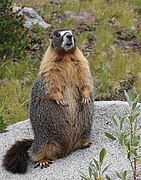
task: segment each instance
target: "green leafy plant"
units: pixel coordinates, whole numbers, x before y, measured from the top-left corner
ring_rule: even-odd
[[[0,56],[2,59],[6,59],[7,57],[18,58],[25,57],[26,53],[25,49],[26,49],[28,43],[27,36],[27,29],[26,31],[23,27],[24,20],[23,16],[17,15],[17,13],[13,13],[12,2],[12,0],[0,0],[0,43]]]
[[[100,151],[99,156],[99,160],[98,160],[94,158],[92,159],[94,160],[89,163],[88,171],[89,173],[89,177],[88,177],[81,172],[80,178],[81,176],[82,180],[111,180],[113,179],[106,174],[105,173],[109,167],[111,165],[104,166],[104,161],[106,157],[107,152],[105,148],[104,148]],[[120,172],[115,171],[116,174],[114,175],[116,176],[120,179],[122,180],[126,180],[127,173],[126,171]]]
[[[4,130],[7,126],[7,124],[5,120],[1,114],[0,116],[0,133],[4,132]]]
[[[108,165],[104,167],[104,161],[106,157],[106,155],[107,153],[105,148],[104,148],[100,151],[99,156],[99,160],[98,160],[95,158],[92,159],[94,160],[89,163],[89,177],[88,177],[82,173],[81,173],[82,175],[81,176],[82,180],[102,180],[105,176],[107,180],[111,180],[111,178],[107,175],[105,175],[105,173],[110,165]]]
[[[140,160],[141,156],[139,155],[138,150],[141,148],[140,143],[140,137],[138,123],[139,110],[141,106],[140,102],[139,104],[138,101],[138,97],[136,97],[133,101],[126,91],[124,91],[125,96],[128,103],[130,107],[130,110],[127,117],[120,118],[115,116],[114,118],[113,116],[113,121],[115,128],[113,132],[111,133],[107,133],[106,131],[105,135],[110,139],[118,142],[118,144],[122,146],[127,152],[127,158],[130,162],[131,168],[132,168],[133,176],[134,180],[136,180],[137,176],[137,171],[136,167],[137,165],[137,161]],[[116,173],[119,178],[125,177],[124,178],[125,180],[126,176],[126,172],[122,173],[124,174]],[[125,123],[125,126],[123,126],[123,123]],[[124,127],[129,127],[128,129]]]
[[[127,171],[121,172],[120,173],[116,171],[116,174],[118,178],[122,180],[126,180]]]

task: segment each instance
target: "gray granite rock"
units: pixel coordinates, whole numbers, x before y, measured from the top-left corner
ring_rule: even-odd
[[[116,101],[106,102],[102,101],[100,102],[95,102],[94,107],[94,114],[92,132],[92,144],[90,148],[82,150],[78,150],[67,157],[59,160],[54,161],[52,165],[46,169],[42,169],[38,168],[34,169],[32,163],[29,163],[28,170],[27,174],[21,175],[17,175],[19,174],[14,175],[6,171],[0,165],[0,179],[3,180],[41,180],[80,180],[80,171],[87,175],[88,171],[88,166],[93,157],[97,157],[100,150],[104,147],[107,149],[107,157],[105,161],[106,164],[112,164],[107,172],[112,178],[112,180],[116,180],[115,174],[115,170],[120,171],[127,170],[129,177],[131,173],[129,162],[125,159],[125,152],[120,148],[112,141],[105,137],[104,133],[111,130],[113,127],[111,119],[113,118],[111,117],[117,115],[121,116],[126,116],[129,110],[129,105],[125,102]],[[19,140],[25,138],[32,138],[33,136],[29,119],[12,125],[7,128],[8,132],[0,134],[0,164],[2,161],[2,159],[5,152],[14,142],[15,140]]]
[[[24,26],[24,27],[28,28],[32,28],[32,25],[37,24],[42,27],[46,29],[47,28],[51,27],[51,25],[45,22],[42,17],[38,15],[38,14],[34,9],[29,7],[25,7],[21,8],[22,7],[15,7],[17,6],[13,7],[13,12],[18,12],[18,14],[20,14],[24,16],[26,20]]]

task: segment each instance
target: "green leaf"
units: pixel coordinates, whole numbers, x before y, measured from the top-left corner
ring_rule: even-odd
[[[135,119],[139,116],[139,112],[137,111],[133,113],[132,117],[132,121],[133,123]]]
[[[133,157],[137,156],[137,148],[133,149],[130,150],[130,152],[135,156]]]
[[[100,167],[97,160],[95,158],[93,159],[95,164],[97,168],[98,171],[100,169]]]
[[[106,174],[106,179],[109,180],[113,180],[107,175]]]
[[[120,128],[120,119],[116,116],[115,115],[115,119],[119,128]]]
[[[89,171],[89,177],[91,178],[93,171],[97,170],[96,166],[94,165],[92,161],[89,163],[89,169],[88,167]]]
[[[92,174],[92,170],[90,166],[89,166],[88,170],[89,168],[89,175],[91,179]]]
[[[126,171],[119,173],[120,172],[116,172],[116,175],[122,180],[126,180],[126,176],[127,172]]]
[[[103,169],[102,174],[104,174],[106,172],[110,165],[108,165]]]
[[[124,179],[122,180],[126,180],[127,171],[124,171],[123,174],[122,178]]]
[[[96,180],[97,180],[98,175],[99,174],[95,171],[94,170],[92,174],[95,179]]]
[[[132,110],[134,110],[137,105],[138,102],[136,101],[134,102],[133,102],[132,106]]]
[[[106,149],[104,147],[100,152],[99,161],[102,166],[104,160],[106,157]]]
[[[124,90],[124,94],[128,103],[130,106],[131,108],[132,104],[131,100],[127,92]]]
[[[108,138],[112,140],[116,140],[116,139],[112,134],[105,132],[105,134]]]
[[[122,130],[124,120],[124,116],[120,122],[120,130]]]
[[[135,121],[134,128],[134,134],[136,134],[137,130],[137,121]]]
[[[138,111],[141,106],[141,103],[137,103],[136,107],[135,107],[134,111]]]
[[[93,163],[93,162],[92,160],[89,164],[89,165],[93,171],[95,169],[96,171],[96,167]]]
[[[138,135],[134,135],[133,138],[132,142],[132,146],[138,146],[138,145],[140,141],[140,135],[136,136]]]
[[[82,179],[83,180],[83,179],[85,180],[89,179],[81,175],[80,176]]]
[[[135,154],[133,153],[136,153],[132,151],[134,150],[130,150],[127,155],[127,157],[130,161],[132,158],[135,158]]]
[[[131,155],[131,153],[129,152],[128,152],[127,157],[130,161]]]
[[[118,124],[115,117],[116,116],[112,117],[112,119],[116,127],[117,126],[118,128]]]
[[[129,117],[130,124],[134,123],[133,122],[133,116],[131,114]]]
[[[122,179],[122,176],[120,175],[121,174],[116,171],[116,175],[121,179]]]
[[[123,133],[121,133],[118,138],[119,143],[122,147],[124,144],[124,137]]]
[[[124,142],[125,146],[127,146],[127,149],[130,150],[130,143],[128,139],[125,139]]]
[[[81,175],[79,176],[85,180],[89,179],[85,176],[87,175],[85,175],[81,172],[80,171]]]

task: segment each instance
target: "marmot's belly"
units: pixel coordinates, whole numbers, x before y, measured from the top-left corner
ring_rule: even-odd
[[[68,104],[69,105],[68,107],[60,105],[59,105],[54,101],[47,101],[43,99],[37,98],[40,96],[34,96],[34,98],[31,98],[30,113],[30,118],[32,126],[34,131],[34,135],[35,141],[33,146],[34,152],[38,150],[41,146],[43,144],[48,141],[56,140],[57,142],[61,144],[65,144],[69,149],[73,148],[74,144],[78,142],[80,140],[84,133],[90,129],[91,121],[92,121],[91,112],[91,104],[87,105],[83,105],[81,101],[81,97],[77,88],[71,87],[67,87],[65,90],[64,94],[64,98]]]
[[[82,99],[81,95],[78,90],[78,88],[74,87],[70,85],[71,86],[66,87],[64,94],[64,97],[69,106],[66,109],[66,114],[68,114],[68,119],[67,117],[68,123],[68,127],[67,125],[66,129],[69,134],[70,138],[71,141],[75,143],[80,139],[83,134],[83,132],[84,134],[87,128],[88,130],[91,123],[91,112],[90,105],[91,104],[87,105],[82,104]]]

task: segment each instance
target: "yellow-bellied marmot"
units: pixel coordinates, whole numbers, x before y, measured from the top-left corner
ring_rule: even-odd
[[[73,151],[80,148],[86,148],[90,146],[90,135],[93,113],[93,86],[92,79],[88,63],[86,59],[76,45],[75,39],[71,30],[58,30],[50,35],[51,43],[45,54],[40,67],[40,71],[34,84],[31,92],[30,115],[30,119],[34,134],[34,140],[24,140],[16,142],[7,152],[2,163],[7,170],[13,173],[25,173],[27,168],[27,163],[29,158],[36,162],[35,167],[42,166],[40,167],[45,167],[49,165],[50,161],[69,155]]]

